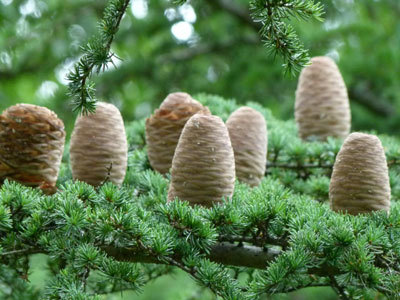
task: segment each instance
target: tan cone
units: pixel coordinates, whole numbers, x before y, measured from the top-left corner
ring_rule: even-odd
[[[295,113],[295,118],[298,126],[299,134],[302,139],[312,139],[325,140],[330,136],[340,138],[344,138],[349,134],[351,125],[351,116],[348,96],[346,86],[339,70],[337,66],[333,60],[327,57],[315,57],[311,59],[311,65],[304,68],[301,72],[296,92]]]
[[[360,133],[352,133],[345,141],[336,159],[334,166],[331,180],[329,193],[331,209],[335,211],[342,211],[354,215],[379,210],[390,211],[390,188],[388,170],[385,154],[381,143],[378,137],[372,135]]]
[[[194,114],[198,113],[206,115],[210,115],[209,109],[205,107],[186,93],[173,93],[168,95],[161,105],[150,118],[146,119],[146,138],[149,160],[153,169],[163,174],[168,173],[171,167],[173,156],[182,130],[186,123]]]
[[[104,181],[109,181],[117,185],[121,185],[125,177],[127,165],[127,153],[128,149],[126,135],[123,120],[118,108],[111,104],[102,102],[98,102],[95,114],[82,115],[77,118],[71,138],[70,153],[70,160],[73,178],[85,182],[94,186],[100,186]]]
[[[176,149],[172,164],[170,189],[168,195],[168,200],[171,201],[176,197],[188,201],[192,204],[197,204],[209,207],[216,203],[221,202],[223,198],[230,198],[233,194],[235,178],[235,171],[234,156],[228,131],[224,123],[219,117],[196,114],[187,123],[184,128],[180,139]]]
[[[236,175],[239,180],[251,186],[258,186],[265,174],[267,150],[267,128],[265,119],[261,113],[250,107],[242,107],[232,113],[226,123],[234,152],[235,160]]]
[[[28,186],[39,187],[45,192],[52,193],[56,191],[56,183],[63,154],[65,139],[65,132],[63,123],[54,112],[44,107],[28,104],[17,104],[4,111],[0,116],[0,180],[11,179],[19,182]]]

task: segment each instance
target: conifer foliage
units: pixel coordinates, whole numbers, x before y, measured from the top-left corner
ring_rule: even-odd
[[[383,147],[379,147],[382,163],[384,150],[389,170],[391,201],[390,211],[374,211],[366,214],[352,215],[331,210],[328,203],[330,179],[335,160],[344,141],[328,137],[326,141],[301,141],[294,121],[279,121],[268,110],[253,102],[246,105],[259,112],[268,124],[268,158],[266,175],[256,188],[237,181],[231,199],[214,204],[210,207],[192,206],[183,199],[167,199],[171,179],[150,168],[145,139],[145,119],[126,124],[129,154],[126,175],[121,188],[106,180],[97,187],[73,180],[68,159],[63,160],[57,184],[58,192],[53,195],[46,195],[40,190],[6,180],[0,188],[0,296],[22,299],[101,299],[102,295],[128,290],[139,291],[147,283],[178,268],[186,272],[200,284],[208,288],[223,299],[256,299],[262,296],[289,292],[307,287],[330,286],[344,299],[370,299],[381,295],[391,299],[400,299],[400,169],[399,165],[400,139],[379,135]],[[100,27],[101,34],[87,46],[81,60],[70,75],[70,90],[77,108],[87,113],[93,110],[95,101],[91,83],[87,81],[93,71],[100,71],[111,58],[110,46],[129,1],[111,0]],[[301,66],[306,56],[304,51],[296,52],[299,48],[292,31],[277,21],[292,15],[306,19],[320,11],[319,6],[312,1],[264,1],[252,0],[251,4],[255,16],[260,19],[265,27],[262,32],[273,41],[278,53],[286,55],[288,67]],[[25,281],[29,276],[29,256],[38,253],[46,254],[52,277],[43,290],[35,290]],[[216,117],[221,125],[240,107],[234,101],[201,94],[194,97]],[[386,167],[379,164],[377,170],[386,172]]]
[[[179,268],[187,272],[199,283],[209,288],[224,299],[254,299],[263,294],[284,293],[310,286],[330,286],[346,299],[373,297],[379,293],[390,299],[399,298],[400,262],[400,208],[398,204],[400,181],[400,170],[393,158],[399,155],[400,140],[381,136],[390,168],[390,180],[392,188],[392,203],[389,215],[385,211],[353,216],[330,211],[328,200],[329,180],[332,164],[342,142],[331,138],[326,142],[302,142],[297,135],[294,121],[283,122],[274,118],[269,111],[253,103],[247,103],[266,117],[269,128],[269,146],[267,175],[256,189],[237,182],[232,200],[206,209],[178,200],[167,202],[169,179],[150,168],[144,141],[145,122],[140,120],[126,125],[130,152],[127,175],[121,189],[108,182],[97,188],[72,179],[67,161],[63,163],[58,184],[59,192],[49,197],[36,190],[7,180],[0,189],[0,257],[1,267],[0,278],[4,294],[17,293],[24,295],[35,293],[23,279],[29,274],[28,256],[35,253],[48,253],[48,262],[54,277],[41,292],[41,297],[52,299],[98,299],[99,295],[126,290],[138,290],[151,280]],[[207,95],[197,95],[196,99],[225,121],[239,107],[234,101]],[[244,275],[237,279],[238,272]]]

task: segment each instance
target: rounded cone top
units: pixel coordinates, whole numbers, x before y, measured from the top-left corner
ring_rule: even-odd
[[[311,139],[326,140],[328,136],[344,138],[349,134],[351,125],[351,116],[348,96],[346,87],[344,81],[338,68],[334,61],[327,57],[315,57],[311,59],[311,64],[303,69],[300,75],[296,92],[295,111],[295,118],[298,126],[299,134],[302,139]]]
[[[236,175],[239,180],[252,186],[256,186],[259,185],[265,173],[267,150],[267,128],[265,119],[261,113],[249,107],[242,107],[231,114],[226,123],[231,140],[235,158]]]
[[[148,148],[148,154],[150,163],[153,169],[154,169],[162,174],[168,173],[171,167],[173,155],[181,133],[183,128],[190,117],[197,113],[199,114],[210,115],[210,110],[194,99],[188,94],[184,93],[173,93],[168,95],[161,105],[150,118],[146,119],[146,141]]]
[[[372,211],[381,210],[390,211],[390,190],[388,169],[384,150],[378,137],[372,135],[360,133],[352,133],[345,141],[336,159],[333,170],[330,186],[329,193],[331,209],[338,212],[340,211],[355,215],[362,213],[367,213]]]
[[[118,109],[112,104],[102,102],[98,102],[96,108],[96,112],[88,115],[82,115],[77,118],[71,138],[70,153],[70,160],[73,178],[85,182],[94,186],[98,186],[104,182],[109,181],[117,185],[121,185],[125,177],[127,165],[127,153],[128,149],[124,125],[122,117]]]
[[[57,116],[54,112],[44,107],[28,104],[17,104],[4,111],[0,116],[0,181],[8,178],[29,186],[39,186],[44,192],[51,193],[56,191],[55,187],[64,148],[65,138],[64,124]]]
[[[197,101],[192,98],[189,94],[182,92],[175,92],[177,93],[172,93],[168,95],[167,96],[163,101],[160,106],[160,109],[165,109],[174,110],[176,107],[176,105],[185,104],[198,103]]]
[[[235,168],[233,151],[227,128],[221,119],[215,116],[203,115],[195,114],[187,123],[184,128],[173,158],[171,174],[171,181],[168,196],[169,201],[174,200],[176,196],[182,200],[188,201],[192,204],[197,204],[209,207],[215,203],[219,203],[225,198],[230,198],[233,194],[235,178]]]

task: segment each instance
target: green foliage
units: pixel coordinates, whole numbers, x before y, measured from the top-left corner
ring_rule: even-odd
[[[250,5],[253,19],[262,24],[260,32],[263,38],[266,48],[274,55],[282,55],[284,62],[285,71],[294,75],[298,73],[304,67],[308,64],[310,58],[308,52],[298,38],[292,25],[283,22],[291,17],[304,20],[314,19],[322,22],[323,7],[319,2],[299,0],[272,1],[258,0],[251,0]]]
[[[261,23],[254,23],[249,12],[249,0],[198,0],[189,2],[181,8],[169,1],[145,1],[148,12],[141,19],[129,8],[121,22],[118,32],[109,51],[122,59],[114,61],[118,68],[111,66],[104,72],[90,77],[90,81],[96,84],[95,99],[111,102],[120,109],[125,120],[130,121],[148,116],[161,102],[169,92],[184,91],[193,94],[203,92],[220,95],[226,98],[234,98],[240,103],[255,101],[271,109],[274,115],[282,119],[290,119],[293,115],[297,79],[282,75],[282,60],[279,55],[275,58],[267,54],[259,34]],[[26,0],[0,1],[0,81],[0,110],[20,102],[42,105],[54,110],[64,122],[69,133],[72,129],[75,115],[71,113],[71,97],[67,95],[66,73],[82,56],[80,45],[85,45],[99,30],[98,25],[104,14],[107,0],[29,1],[39,4],[27,12],[25,6]],[[400,2],[396,0],[375,1],[319,0],[324,7],[324,23],[299,21],[294,17],[283,22],[292,25],[311,56],[328,55],[335,59],[342,73],[349,91],[352,114],[352,130],[375,130],[396,135],[400,124],[396,112],[399,108],[400,90],[398,79],[400,45],[398,31],[398,20]],[[193,33],[188,40],[178,40],[170,30],[180,22],[193,27]],[[187,22],[190,10],[194,10],[195,18]]]
[[[147,156],[144,135],[144,119],[126,125],[129,144],[129,166],[124,186],[120,189],[108,184],[96,189],[84,183],[72,181],[66,151],[58,184],[59,192],[52,196],[6,181],[0,189],[0,299],[98,299],[103,295],[129,290],[138,292],[149,282],[178,268],[187,273],[199,283],[224,299],[252,299],[310,287],[329,286],[344,299],[399,298],[400,242],[400,191],[399,142],[397,138],[380,135],[388,159],[392,192],[391,215],[380,213],[356,217],[339,215],[330,211],[327,204],[329,179],[333,163],[341,144],[340,140],[304,143],[298,138],[294,122],[275,119],[269,110],[256,103],[250,103],[268,119],[269,145],[267,175],[260,187],[253,189],[237,183],[232,201],[209,209],[189,206],[180,200],[166,203],[169,179],[151,170]],[[294,70],[307,62],[308,54],[297,38],[295,30],[313,55],[329,54],[337,58],[350,92],[352,103],[354,129],[366,128],[389,132],[398,129],[398,118],[393,116],[400,95],[397,80],[399,42],[396,34],[399,6],[398,1],[323,1],[327,22],[323,25],[302,21],[321,18],[321,5],[311,1],[251,1],[252,14],[257,23],[248,18],[248,0],[223,1],[215,0],[194,1],[190,6],[198,14],[191,40],[181,41],[171,36],[171,27],[184,19],[184,15],[166,1],[151,1],[148,15],[140,20],[129,13],[121,20],[129,1],[111,0],[98,29],[94,25],[102,14],[106,1],[76,0],[43,2],[29,14],[21,1],[15,0],[10,4],[0,3],[0,44],[5,46],[0,54],[1,104],[4,108],[18,101],[50,106],[66,121],[67,129],[72,127],[72,118],[59,71],[71,62],[79,61],[69,78],[71,95],[77,110],[90,111],[97,99],[104,98],[119,105],[126,120],[147,116],[169,91],[182,90],[193,92],[205,91],[237,98],[242,103],[250,99],[266,104],[276,113],[286,117],[292,115],[295,81],[280,79],[281,67],[265,56],[257,35],[261,25],[267,49],[282,56],[287,68]],[[224,263],[211,256],[222,243],[232,243],[236,249],[244,248],[261,256],[272,253],[255,271],[245,259]],[[45,253],[51,278],[42,289],[32,287],[26,280],[30,275],[29,256],[37,253]],[[235,101],[200,93],[196,98],[225,120],[239,106]],[[112,68],[97,77],[93,76],[114,61],[117,55],[124,59],[119,69]],[[40,87],[49,82],[56,86],[56,92],[49,97],[42,95]],[[81,50],[79,46],[98,30],[98,34]],[[163,17],[172,11],[175,17]]]
[[[99,25],[100,32],[82,49],[84,53],[79,62],[75,64],[73,71],[68,75],[69,85],[69,94],[73,100],[74,107],[73,110],[87,114],[94,111],[96,102],[94,92],[94,83],[89,81],[93,71],[97,73],[105,69],[115,55],[114,53],[110,53],[111,44],[118,29],[122,18],[129,4],[130,0],[111,0],[105,10],[104,16]]]
[[[312,0],[278,1],[251,0],[250,5],[253,12],[254,21],[262,23],[261,32],[268,50],[276,55],[280,55],[284,58],[286,71],[296,75],[302,68],[308,64],[310,57],[299,40],[292,26],[287,24],[283,20],[291,16],[305,20],[312,18],[322,21],[322,7],[320,3],[316,3]],[[115,54],[110,52],[111,45],[118,30],[123,16],[128,7],[130,0],[111,0],[105,9],[104,16],[99,25],[100,31],[85,47],[82,47],[83,53],[79,61],[75,64],[74,68],[67,77],[69,81],[69,94],[72,99],[74,107],[73,110],[86,114],[94,111],[96,102],[94,83],[89,81],[94,70],[97,74],[105,70],[110,63],[114,64],[112,60]],[[181,5],[187,1],[174,1]]]
[[[149,166],[143,139],[130,139],[130,160],[127,177],[123,187],[119,188],[108,183],[96,189],[82,182],[72,182],[64,173],[59,192],[52,196],[42,195],[39,191],[6,181],[0,189],[0,261],[2,270],[11,270],[0,274],[0,285],[8,288],[1,289],[4,296],[12,289],[30,297],[37,295],[50,299],[94,299],[98,296],[125,290],[139,291],[150,281],[179,268],[191,275],[196,281],[224,299],[254,299],[260,296],[294,291],[305,287],[330,286],[342,296],[355,299],[373,297],[378,293],[390,299],[397,299],[400,264],[400,208],[396,195],[392,194],[392,206],[390,215],[380,212],[356,217],[334,213],[328,207],[327,198],[330,169],[341,143],[337,140],[300,144],[292,121],[283,122],[274,118],[268,110],[249,102],[268,119],[270,146],[268,174],[259,187],[253,188],[237,183],[232,201],[211,208],[193,207],[179,200],[167,203],[168,179],[153,171]],[[257,270],[244,266],[237,268],[211,259],[214,250],[223,242],[232,243],[238,247],[250,246],[273,251],[274,256]],[[46,253],[53,277],[43,290],[34,290],[21,279],[22,274],[29,274],[28,256],[34,253]],[[219,97],[201,94],[197,98],[224,118],[239,106],[232,100],[227,101]],[[399,190],[399,168],[395,163],[391,168],[391,179],[394,192]],[[399,145],[399,140],[387,137],[382,138],[388,155]],[[141,136],[144,130],[143,120],[127,125],[127,129]]]

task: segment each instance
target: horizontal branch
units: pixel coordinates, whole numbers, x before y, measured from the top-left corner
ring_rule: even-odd
[[[279,256],[282,252],[277,246],[266,249],[260,247],[248,245],[242,245],[226,242],[222,242],[215,245],[211,248],[210,253],[207,257],[211,261],[228,266],[245,267],[257,269],[266,269],[269,263]],[[119,261],[128,262],[163,264],[169,264],[164,261],[155,257],[144,254],[138,254],[135,250],[124,248],[118,248],[110,246],[101,248],[109,255]],[[309,269],[307,273],[321,276],[325,276],[338,275],[342,273],[336,267],[325,265]],[[179,257],[175,260],[182,260]]]
[[[227,12],[238,19],[239,20],[244,24],[251,27],[257,31],[259,31],[261,28],[260,24],[253,21],[253,19],[251,18],[249,10],[245,7],[241,5],[239,5],[234,2],[230,0],[206,0],[209,4],[217,8]]]
[[[318,168],[322,168],[329,169],[333,168],[333,165],[331,164],[324,165],[318,164],[294,164],[276,163],[271,163],[267,164],[267,167],[272,168],[293,169],[301,169]]]
[[[177,62],[190,60],[198,56],[213,53],[217,53],[222,52],[237,45],[252,45],[260,43],[259,37],[255,35],[248,35],[241,38],[235,39],[231,39],[219,42],[213,43],[201,43],[194,47],[190,48],[186,48],[166,54],[162,55],[157,58],[157,62],[162,64],[165,63]]]
[[[256,246],[244,245],[239,246],[236,244],[225,242],[216,244],[212,247],[208,256],[209,259],[214,262],[232,266],[237,266],[261,269],[265,269],[268,263],[277,257],[282,252],[278,249],[274,248],[264,249]],[[131,249],[123,248],[118,248],[110,246],[101,248],[108,254],[117,260],[122,261],[162,264],[165,262],[155,257],[144,254],[139,254]]]
[[[368,88],[366,85],[361,83],[350,87],[348,91],[350,99],[364,106],[371,111],[381,116],[385,117],[389,117],[394,115],[396,110],[393,106],[388,99],[386,99],[380,94],[379,96],[374,93],[372,89]]]
[[[296,170],[309,169],[313,169],[317,168],[322,169],[332,169],[334,165],[332,164],[308,164],[310,163],[300,164],[280,163],[268,162],[267,165],[267,169],[270,168],[292,169]],[[390,167],[400,165],[400,161],[396,160],[388,160],[387,163],[388,167]]]
[[[251,245],[241,244],[237,244],[229,242],[220,242],[210,248],[210,252],[207,258],[214,262],[229,266],[244,267],[265,270],[270,262],[271,262],[284,252],[277,246],[272,246],[269,248],[264,248]],[[113,246],[100,246],[101,249],[116,260],[122,262],[145,263],[172,265],[169,261],[162,259],[148,253],[138,253],[137,249],[121,248]],[[327,264],[324,264],[320,266],[308,269],[307,273],[323,277],[339,275],[343,273],[338,268]],[[7,252],[0,253],[0,264],[2,259],[11,256],[28,256],[34,254],[50,254],[39,248],[28,248],[26,249],[19,249]],[[175,256],[170,259],[176,261],[182,261],[182,257]]]

